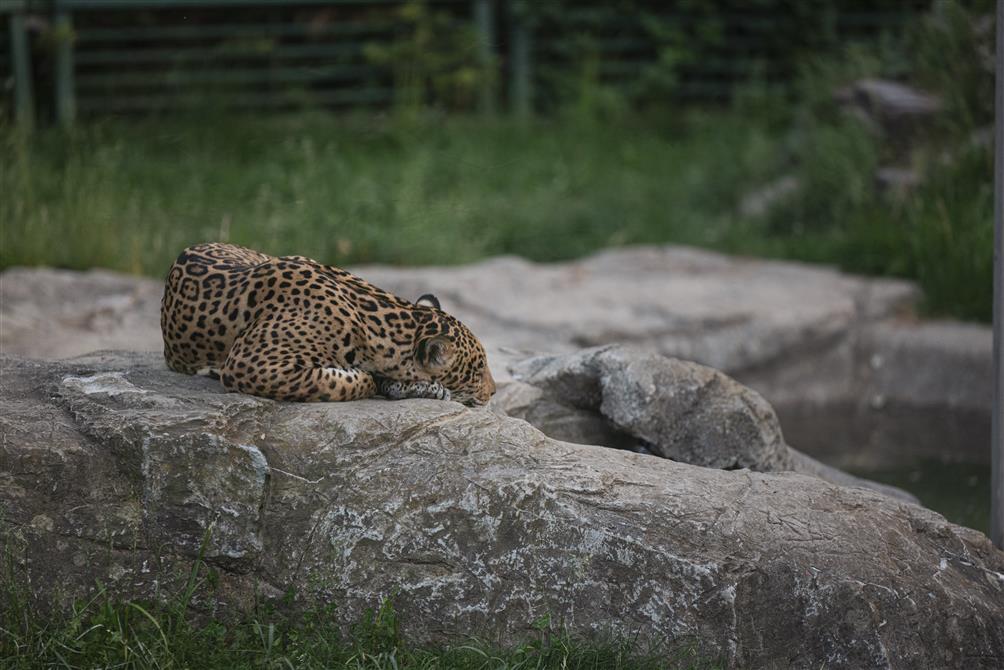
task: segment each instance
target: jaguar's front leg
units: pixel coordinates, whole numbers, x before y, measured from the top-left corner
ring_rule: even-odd
[[[433,381],[415,381],[407,382],[395,380],[384,377],[376,377],[377,387],[377,393],[392,400],[415,398],[446,400],[451,400],[450,391],[437,382]]]

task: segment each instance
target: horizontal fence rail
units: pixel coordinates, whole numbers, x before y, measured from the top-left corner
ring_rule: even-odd
[[[521,116],[551,109],[593,87],[607,88],[634,102],[661,100],[727,101],[738,87],[752,80],[783,85],[795,77],[799,54],[815,52],[850,38],[872,37],[900,26],[925,6],[917,0],[887,1],[872,9],[867,2],[832,3],[853,6],[812,20],[775,10],[751,11],[742,3],[712,0],[685,11],[666,1],[477,0],[252,0],[0,0],[0,114],[28,125],[43,117],[68,125],[80,114],[147,113],[199,107],[281,109],[309,107],[338,108],[436,105],[447,109],[493,111],[504,107]]]

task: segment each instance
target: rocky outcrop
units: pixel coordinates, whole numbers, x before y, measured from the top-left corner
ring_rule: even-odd
[[[508,369],[515,379],[505,384],[492,405],[527,421],[554,439],[632,450],[693,465],[729,470],[746,469],[763,472],[795,471],[810,474],[837,484],[871,488],[914,503],[916,498],[902,490],[857,478],[823,464],[786,445],[776,414],[762,396],[712,368],[647,352],[613,345],[564,355],[535,357],[509,362]]]
[[[838,487],[804,475],[706,469],[624,451],[553,440],[523,421],[486,408],[470,409],[454,403],[418,400],[297,405],[220,392],[218,382],[170,373],[153,354],[96,354],[63,363],[0,358],[0,499],[5,543],[14,547],[15,569],[41,597],[79,598],[101,582],[122,595],[156,597],[183,581],[199,549],[216,572],[217,613],[249,606],[257,595],[294,594],[293,607],[317,600],[336,603],[335,616],[347,623],[384,597],[392,598],[408,637],[426,642],[474,634],[505,642],[522,637],[530,623],[546,614],[578,635],[619,634],[691,646],[731,667],[851,668],[998,667],[1004,655],[1004,556],[980,533],[952,525],[933,512],[867,490]]]
[[[872,115],[876,121],[896,122],[905,118],[920,117],[929,117],[941,111],[944,105],[939,96],[919,90],[909,85],[895,81],[872,78],[862,78],[835,92],[834,97],[837,102],[847,105],[856,105]]]
[[[920,293],[909,282],[853,278],[826,267],[738,258],[682,247],[638,247],[610,250],[573,263],[538,264],[514,257],[499,257],[466,266],[405,268],[371,266],[352,269],[368,280],[403,297],[415,298],[427,292],[438,296],[445,309],[465,322],[486,344],[561,354],[589,346],[630,342],[670,356],[696,361],[729,373],[771,364],[798,351],[818,348],[862,323],[908,310]],[[6,353],[43,358],[61,358],[87,353],[101,347],[99,338],[145,337],[129,346],[115,342],[114,348],[160,351],[159,303],[164,284],[160,280],[135,278],[102,271],[80,273],[56,270],[15,268],[0,274],[0,343]],[[48,345],[38,333],[66,331],[59,347]]]
[[[741,216],[749,218],[756,218],[764,216],[776,207],[785,202],[792,200],[801,188],[801,183],[798,177],[791,175],[785,175],[748,193],[741,198],[738,207],[738,212]]]
[[[762,394],[777,412],[789,443],[840,466],[902,467],[922,455],[979,463],[987,463],[990,413],[991,329],[961,323],[918,323],[908,316],[920,292],[908,282],[848,276],[826,267],[731,257],[682,247],[637,247],[609,250],[571,263],[539,264],[516,258],[497,258],[466,266],[413,268],[369,267],[355,268],[364,277],[405,297],[436,293],[446,309],[463,320],[492,348],[493,374],[505,373],[495,354],[503,348],[555,354],[612,343],[629,343],[666,356],[690,360],[719,369]],[[39,358],[66,358],[102,348],[161,350],[158,314],[162,282],[98,271],[82,273],[43,269],[11,269],[0,274],[0,351]]]
[[[704,366],[641,351],[631,351],[616,345],[585,350],[572,355],[537,357],[516,363],[510,369],[516,379],[530,385],[540,392],[536,401],[523,404],[530,415],[543,403],[558,403],[572,409],[598,413],[616,430],[631,436],[655,455],[690,464],[729,470],[744,468],[766,471],[789,470],[790,461],[774,412],[763,398],[719,372]]]
[[[930,128],[933,120],[944,108],[943,100],[938,96],[899,82],[874,78],[861,78],[834,92],[833,98],[845,112],[858,119],[887,143],[887,149],[891,149],[902,157],[908,154],[912,144],[924,129]]]

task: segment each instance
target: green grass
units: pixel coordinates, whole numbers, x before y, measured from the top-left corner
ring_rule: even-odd
[[[376,261],[413,264],[466,262],[497,253],[515,253],[542,260],[574,257],[608,245],[676,239],[712,245],[725,233],[724,221],[744,166],[762,143],[741,126],[725,129],[700,124],[677,136],[631,125],[609,128],[545,121],[527,127],[511,122],[463,118],[407,124],[313,115],[267,119],[237,118],[207,123],[179,122],[102,123],[85,126],[68,135],[49,130],[27,140],[8,131],[3,137],[3,201],[4,238],[0,266],[42,263],[74,268],[101,266],[159,276],[182,247],[196,241],[226,239],[278,253],[305,253],[336,264]]]
[[[992,319],[993,229],[993,163],[989,149],[966,149],[954,157],[952,164],[929,166],[924,183],[911,196],[887,198],[865,193],[852,202],[835,202],[849,193],[838,189],[837,182],[823,187],[809,176],[810,187],[792,202],[768,215],[763,236],[748,235],[739,246],[739,251],[756,255],[775,256],[836,265],[852,273],[901,277],[916,280],[924,292],[923,312],[934,317],[942,315],[989,323]],[[829,201],[837,213],[822,211],[820,205]],[[826,187],[832,189],[829,197],[824,196]]]
[[[265,611],[231,622],[209,620],[174,623],[175,617],[157,605],[115,600],[103,593],[97,602],[79,604],[66,615],[27,614],[28,620],[13,621],[21,630],[0,630],[0,667],[16,670],[43,668],[128,668],[137,669],[190,668],[202,670],[255,668],[448,669],[466,670],[513,669],[652,670],[670,668],[690,669],[719,667],[702,661],[690,650],[667,653],[644,652],[628,643],[597,643],[562,635],[542,633],[521,645],[502,649],[474,640],[464,640],[440,648],[413,646],[403,643],[395,628],[387,628],[385,608],[370,616],[343,637],[330,611],[314,610],[300,616],[279,616]]]
[[[119,599],[102,587],[91,598],[64,609],[37,600],[8,554],[0,588],[0,667],[10,670],[31,670],[43,668],[126,668],[134,670],[196,669],[200,670],[269,668],[284,669],[369,669],[506,670],[555,669],[605,670],[710,669],[720,667],[701,658],[688,644],[659,648],[640,644],[637,640],[593,641],[554,631],[546,617],[528,626],[531,632],[522,644],[503,648],[470,638],[441,647],[426,647],[408,644],[399,632],[401,623],[388,601],[363,616],[345,635],[336,620],[334,606],[318,606],[296,614],[282,603],[258,601],[253,611],[239,616],[211,617],[188,606],[196,595],[202,600],[214,598],[206,564],[195,561],[188,587],[166,602],[138,602]]]
[[[848,123],[819,123],[793,131],[758,119],[754,109],[710,113],[682,112],[644,118],[626,114],[603,123],[568,115],[522,124],[506,119],[431,117],[412,122],[311,113],[294,116],[91,122],[69,133],[49,129],[27,137],[0,125],[0,267],[41,264],[80,269],[98,266],[154,276],[162,275],[181,248],[198,241],[229,240],[277,254],[300,253],[337,265],[367,262],[402,264],[463,263],[496,254],[516,254],[540,261],[574,258],[605,247],[642,243],[683,243],[740,253],[833,263],[852,271],[915,278],[925,288],[930,312],[986,321],[990,318],[992,206],[990,151],[971,150],[951,165],[931,169],[925,186],[904,201],[875,194],[871,174],[878,153],[860,128]],[[745,220],[735,212],[743,193],[792,171],[804,182],[803,191],[761,219]]]

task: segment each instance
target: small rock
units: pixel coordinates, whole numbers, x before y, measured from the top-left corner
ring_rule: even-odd
[[[916,497],[899,489],[861,479],[814,461],[786,444],[776,414],[761,395],[716,370],[698,364],[619,346],[606,346],[570,354],[536,357],[510,363],[509,370],[519,384],[534,387],[533,393],[503,393],[496,403],[511,415],[523,418],[553,438],[635,451],[640,443],[651,454],[683,463],[726,470],[747,469],[763,472],[801,472],[835,483],[870,488],[916,504]]]
[[[898,82],[871,78],[859,80],[835,92],[834,97],[837,102],[849,106],[856,106],[868,112],[871,117],[885,122],[907,118],[929,117],[940,112],[944,106],[940,97]]]
[[[903,198],[912,193],[921,182],[921,177],[915,170],[908,168],[890,167],[879,168],[875,174],[876,185],[879,191],[897,198]]]
[[[984,148],[989,148],[993,146],[995,139],[995,134],[993,126],[987,126],[976,129],[967,137],[966,146],[977,149]]]
[[[795,175],[786,175],[744,196],[741,200],[739,206],[739,212],[742,216],[750,218],[760,217],[766,214],[772,209],[797,193],[800,188],[800,181]]]

